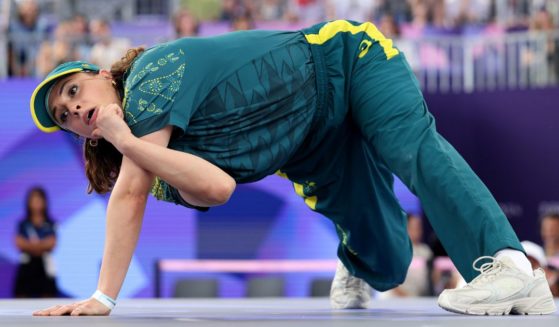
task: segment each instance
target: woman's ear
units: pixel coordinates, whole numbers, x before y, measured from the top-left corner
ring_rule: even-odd
[[[101,69],[98,74],[103,78],[108,80],[112,79],[112,75],[109,70],[103,69]]]

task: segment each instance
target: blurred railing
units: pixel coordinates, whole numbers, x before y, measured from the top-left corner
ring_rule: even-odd
[[[6,78],[8,74],[8,62],[7,53],[8,55],[7,43],[6,34],[0,32],[0,78]]]
[[[432,93],[468,93],[476,91],[485,91],[510,89],[539,88],[559,84],[559,31],[547,32],[519,32],[497,35],[423,37],[416,39],[398,39],[394,41],[396,45],[406,56],[424,91]],[[130,38],[134,43],[147,45],[172,39],[172,32],[168,23],[158,23],[151,22],[148,25],[150,33],[138,33],[138,28],[133,23],[134,28],[125,28],[126,24],[115,24],[114,29],[115,36]],[[16,44],[28,47],[28,57],[34,58],[37,54],[40,43],[44,41],[43,36],[36,40],[16,35],[7,35],[0,33],[0,79],[8,76],[8,59],[7,52],[8,38],[16,42],[11,42],[13,50]],[[202,34],[206,36],[227,32],[229,27],[221,23],[204,23],[201,27]],[[26,71],[33,72],[33,66]],[[32,66],[35,62],[27,62]]]
[[[464,37],[425,37],[414,40],[405,39],[395,40],[395,44],[404,52],[417,76],[424,91],[435,93],[484,91],[511,89],[536,88],[556,85],[558,81],[559,65],[559,31],[548,33],[525,32],[495,35]]]

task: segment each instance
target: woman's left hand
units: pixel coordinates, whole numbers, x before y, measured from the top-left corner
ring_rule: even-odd
[[[65,315],[80,316],[106,316],[110,314],[111,310],[100,302],[90,297],[89,299],[81,301],[66,305],[57,305],[46,309],[33,312],[33,316],[61,316]]]
[[[95,122],[94,121],[95,127],[92,133],[92,138],[103,138],[114,145],[118,149],[121,141],[128,136],[131,135],[130,129],[124,120],[124,116],[123,111],[119,105],[115,104],[111,104],[106,106],[99,108]]]

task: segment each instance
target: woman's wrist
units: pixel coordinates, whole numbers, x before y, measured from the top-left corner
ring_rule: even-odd
[[[96,290],[92,296],[90,297],[96,300],[108,308],[109,310],[113,310],[116,305],[116,300],[110,297],[99,290]]]

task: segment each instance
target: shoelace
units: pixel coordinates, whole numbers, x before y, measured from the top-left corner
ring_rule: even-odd
[[[502,263],[494,257],[490,256],[483,256],[478,258],[473,262],[473,266],[474,270],[479,271],[480,275],[475,278],[470,284],[472,285],[481,281],[487,280],[494,276],[502,270]],[[477,263],[483,260],[491,260],[488,262],[484,263],[478,268]]]

